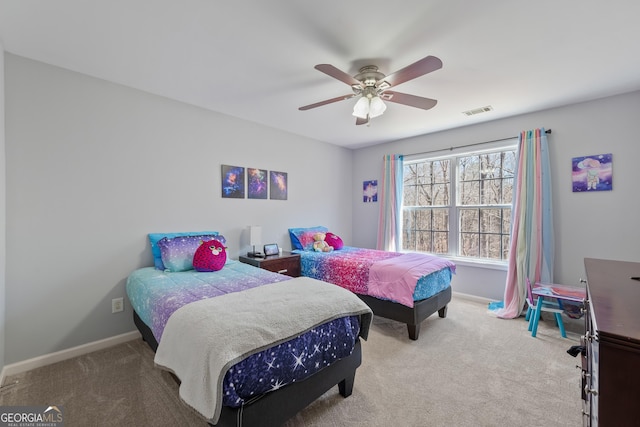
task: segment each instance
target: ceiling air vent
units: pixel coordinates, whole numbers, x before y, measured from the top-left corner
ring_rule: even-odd
[[[485,106],[483,107],[465,111],[462,112],[467,116],[470,116],[479,114],[491,111],[494,109],[490,106]]]

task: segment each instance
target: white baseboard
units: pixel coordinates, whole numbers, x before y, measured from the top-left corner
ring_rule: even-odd
[[[86,354],[126,342],[140,338],[141,334],[137,331],[134,331],[85,344],[56,352],[40,356],[34,358],[4,366],[0,374],[0,384],[4,384],[4,379],[8,376],[28,371],[29,370],[45,366],[75,357]]]
[[[487,298],[469,294],[457,292],[452,292],[452,296],[458,298],[484,304],[488,304],[490,302],[494,301],[494,300]]]
[[[116,345],[129,341],[141,338],[141,334],[137,331],[127,333],[97,341],[60,351],[44,355],[23,361],[7,365],[3,367],[0,373],[0,385],[4,384],[4,379],[9,376],[28,371],[29,370],[41,367],[86,354]],[[469,300],[475,302],[486,304],[492,301],[491,299],[458,292],[453,292],[453,297]]]

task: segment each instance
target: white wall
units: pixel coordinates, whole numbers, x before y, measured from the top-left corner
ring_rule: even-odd
[[[640,223],[638,219],[640,204],[638,185],[640,181],[640,145],[637,134],[637,121],[640,114],[640,91],[491,122],[475,125],[357,150],[354,155],[354,182],[352,191],[361,193],[362,181],[381,178],[382,156],[386,154],[411,154],[515,136],[521,131],[541,127],[552,130],[549,140],[553,186],[553,203],[556,243],[555,282],[576,284],[585,276],[583,262],[584,257],[640,261]],[[602,153],[613,153],[613,191],[586,193],[573,193],[571,183],[571,158]],[[502,299],[506,277],[505,271],[469,267],[462,265],[452,283],[453,290],[494,299]],[[356,246],[375,247],[376,241],[375,233],[378,216],[378,203],[365,203],[353,197],[353,242]]]
[[[4,89],[5,85],[4,72],[4,47],[0,39],[0,367],[5,366],[5,340],[6,318],[6,217],[6,172],[5,149],[5,102]]]
[[[3,283],[0,274],[0,298],[5,298],[4,326],[4,365],[134,330],[128,303],[124,313],[111,315],[111,298],[123,296],[126,277],[135,268],[152,264],[146,237],[147,232],[216,229],[227,235],[232,258],[249,249],[245,226],[261,223],[265,242],[277,242],[286,249],[290,248],[286,228],[323,224],[333,229],[352,245],[375,248],[379,203],[362,203],[362,181],[380,178],[382,154],[393,153],[409,154],[518,135],[521,130],[542,127],[554,129],[550,139],[553,172],[556,233],[556,281],[575,284],[583,274],[583,257],[594,257],[640,261],[637,187],[640,172],[635,164],[640,152],[633,123],[640,111],[640,92],[633,93],[351,151],[201,109],[5,53],[5,131],[0,143],[6,145],[6,210],[0,208],[0,222],[6,221],[6,275]],[[220,164],[230,164],[289,172],[289,201],[221,199],[220,194]],[[573,195],[570,180],[571,157],[612,152],[614,161],[614,191]],[[453,282],[454,291],[501,299],[504,286],[505,271],[460,266]],[[314,168],[331,163],[332,171],[321,178]],[[0,244],[0,263],[5,260]],[[352,191],[342,191],[349,182]],[[5,185],[2,173],[0,193]]]
[[[124,313],[111,314],[111,298],[123,296],[126,277],[135,268],[153,265],[146,234],[150,232],[216,229],[225,235],[232,259],[248,249],[247,225],[262,224],[264,244],[274,242],[290,250],[287,228],[324,224],[351,241],[351,193],[339,190],[352,181],[352,151],[289,134],[6,53],[7,244],[6,315],[6,363],[11,363],[135,330],[129,304]],[[289,196],[287,201],[222,199],[220,187],[221,163],[288,172]],[[326,173],[326,164],[333,164],[332,173]]]

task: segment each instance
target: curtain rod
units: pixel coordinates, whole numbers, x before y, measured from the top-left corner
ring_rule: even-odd
[[[516,138],[519,136],[513,136],[515,137],[510,137],[481,142],[452,147],[448,148],[449,151],[460,148],[464,148],[491,143],[504,141]],[[439,152],[446,150],[447,148],[442,149],[434,150],[406,155],[404,156],[414,156]],[[544,131],[547,135],[552,133],[551,128]]]

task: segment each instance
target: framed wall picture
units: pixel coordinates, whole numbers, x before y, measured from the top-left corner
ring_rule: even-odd
[[[247,193],[249,199],[267,199],[267,194],[268,178],[267,170],[261,169],[251,168],[247,168]]]
[[[286,172],[270,171],[270,199],[275,200],[287,200],[288,190],[288,177]]]
[[[377,180],[363,181],[363,202],[377,202],[377,196],[378,192],[377,185]]]
[[[279,253],[279,249],[277,243],[272,243],[274,244],[268,244],[264,245],[264,248],[263,248],[265,256],[275,255]]]
[[[221,190],[223,198],[245,198],[245,168],[236,166],[222,165],[221,168]]]
[[[580,157],[576,157],[572,159],[572,182],[573,192],[608,191],[612,190],[612,153]]]

